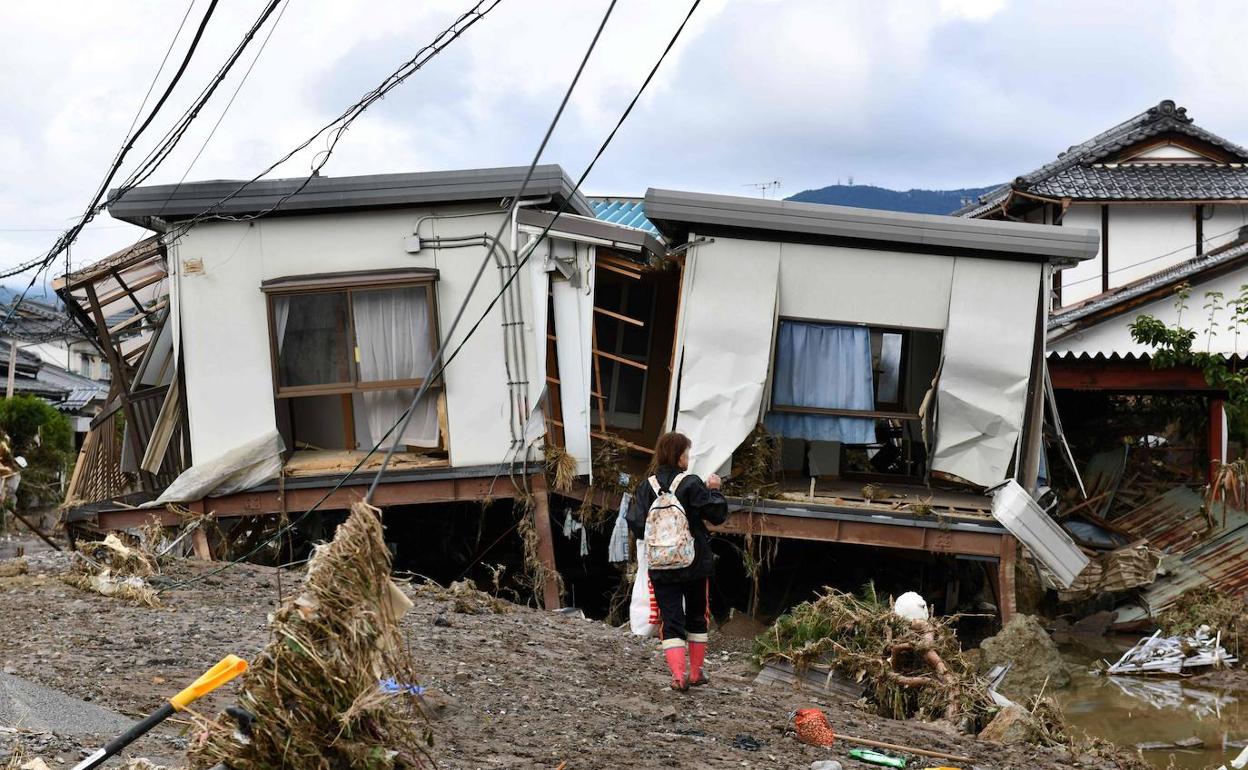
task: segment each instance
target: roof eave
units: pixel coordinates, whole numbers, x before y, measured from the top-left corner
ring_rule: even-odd
[[[690,231],[710,235],[755,234],[768,240],[808,242],[812,241],[852,247],[949,254],[967,253],[994,258],[1069,263],[1093,258],[1099,249],[1099,234],[1092,230],[886,211],[655,189],[650,189],[646,197],[647,216],[672,243],[685,239]]]

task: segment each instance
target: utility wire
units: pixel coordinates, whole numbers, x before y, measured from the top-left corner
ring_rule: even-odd
[[[495,235],[474,281],[450,328],[444,336],[437,352],[433,357],[425,378],[402,419],[396,441],[389,447],[365,497],[365,502],[371,502],[373,495],[399,444],[398,438],[403,436],[415,411],[415,407],[425,395],[434,380],[435,369],[441,364],[444,351],[449,343],[480,277],[489,261],[493,258],[510,219],[518,208],[536,167],[548,144],[611,15],[617,0],[611,1],[527,169],[518,191],[513,199],[510,216],[504,217]]]
[[[235,221],[245,221],[265,216],[302,191],[317,175],[332,154],[337,143],[346,130],[364,111],[414,74],[498,6],[503,0],[480,0],[407,61],[392,73],[380,84],[279,159],[195,216],[182,223],[167,235],[172,238],[180,237],[198,223],[208,219],[221,219]],[[260,212],[244,216],[228,216],[220,212],[223,206],[252,185],[326,134],[333,135],[327,147],[315,156],[311,171],[297,189],[283,196],[272,206]]]
[[[1224,236],[1239,231],[1242,225],[1211,236],[1204,237],[1199,241],[1185,245],[1161,254],[1120,266],[1106,272],[1106,275],[1113,274],[1159,260],[1187,250],[1198,245],[1203,245]],[[1065,288],[1096,280],[1100,280],[1102,276],[1100,272],[1096,275],[1060,284]],[[1217,255],[1202,254],[1195,258],[1217,256]]]
[[[137,140],[152,122],[166,102],[185,72],[202,38],[205,29],[214,12],[218,0],[211,0],[180,65],[146,119],[126,138],[112,165],[80,219],[63,234],[41,261],[41,265],[46,268],[73,242],[81,231],[92,219],[109,185]],[[41,271],[39,269],[0,322],[0,330],[5,329],[25,296],[38,280]]]
[[[436,380],[480,326],[513,281],[536,248],[547,235],[589,174],[637,103],[702,0],[694,0],[688,13],[608,136],[578,180],[573,190],[563,202],[550,222],[530,244],[523,259],[461,342],[432,375],[425,380],[426,384]],[[412,401],[404,412],[390,428],[346,474],[311,507],[276,531],[250,551],[212,571],[163,587],[158,593],[186,586],[226,570],[255,554],[307,518],[346,483],[399,427],[401,423],[406,423],[419,398]]]
[[[247,69],[243,74],[239,82],[198,151],[187,167],[174,190],[170,193],[170,197],[176,194],[177,190],[185,180],[200,158],[242,89],[264,51],[290,5],[290,0],[286,3],[278,14]]]
[[[269,0],[229,57],[184,113],[166,133],[164,137],[122,184],[109,195],[111,201],[149,178],[173,151],[178,143],[249,45],[282,0]]]

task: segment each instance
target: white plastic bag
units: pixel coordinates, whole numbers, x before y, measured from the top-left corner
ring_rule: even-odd
[[[637,544],[638,566],[632,590],[630,608],[630,626],[633,634],[644,637],[649,637],[656,634],[657,607],[654,602],[646,565],[644,544],[640,540]]]

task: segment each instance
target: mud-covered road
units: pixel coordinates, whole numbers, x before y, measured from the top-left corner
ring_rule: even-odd
[[[684,694],[670,691],[654,643],[597,622],[517,606],[505,614],[462,614],[451,611],[449,601],[409,589],[416,606],[403,620],[404,633],[437,709],[433,752],[440,768],[469,768],[642,768],[807,767],[816,759],[839,759],[849,768],[867,766],[848,758],[846,744],[823,750],[798,743],[789,730],[788,714],[799,707],[822,706],[837,732],[972,756],[981,768],[1112,768],[1111,761],[1062,748],[1004,747],[988,744],[930,725],[881,719],[835,697],[816,697],[781,686],[756,684],[742,643],[725,644],[713,635],[707,669],[713,685]],[[163,596],[161,608],[142,607],[71,588],[55,576],[56,558],[34,553],[29,574],[0,578],[0,666],[6,672],[131,716],[145,714],[227,652],[252,657],[267,641],[266,615],[297,589],[298,573],[244,564]],[[92,736],[31,734],[0,724],[0,761],[19,744],[51,761],[76,762],[82,748],[94,747]],[[188,739],[174,723],[133,745],[132,755],[178,762]],[[167,568],[165,578],[175,580],[206,573],[213,566],[183,560]],[[234,691],[228,687],[198,706],[205,711],[228,705]],[[936,766],[941,762],[918,760],[911,767]],[[433,623],[441,615],[450,627]]]

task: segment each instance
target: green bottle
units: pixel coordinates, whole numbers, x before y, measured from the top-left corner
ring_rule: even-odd
[[[851,749],[848,754],[852,757],[868,763],[895,768],[905,768],[907,764],[907,760],[900,757],[896,757],[885,754],[869,749]]]

